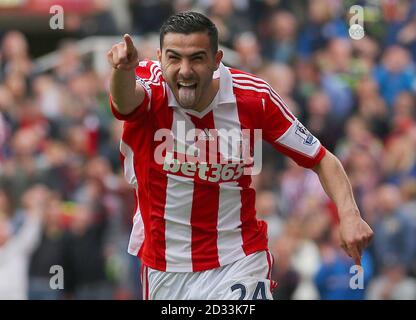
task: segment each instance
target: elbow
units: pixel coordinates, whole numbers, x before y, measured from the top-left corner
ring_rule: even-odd
[[[334,169],[338,168],[342,168],[342,165],[340,161],[334,154],[327,150],[324,156],[319,163],[315,165],[312,169],[313,171],[319,175],[320,175],[325,168],[334,168]]]

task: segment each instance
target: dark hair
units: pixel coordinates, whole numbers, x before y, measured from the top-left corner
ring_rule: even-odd
[[[160,30],[160,48],[162,48],[164,37],[167,33],[176,33],[189,34],[197,32],[205,32],[208,34],[213,52],[216,53],[218,50],[218,31],[214,23],[208,18],[202,14],[195,12],[188,11],[190,12],[183,12],[175,14],[171,16],[165,21]]]

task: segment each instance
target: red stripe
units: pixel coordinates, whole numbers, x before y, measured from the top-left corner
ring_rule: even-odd
[[[243,189],[240,191],[241,201],[241,214],[240,219],[242,223],[241,229],[243,242],[243,249],[246,255],[258,251],[267,249],[267,227],[264,222],[257,221],[255,207],[255,198],[256,196],[254,188],[250,188],[251,180],[251,176],[248,175],[239,180],[239,186]],[[262,124],[259,115],[262,111],[261,97],[238,95],[237,93],[237,106],[241,129],[254,128],[261,128]],[[253,139],[250,139],[250,148],[253,149]]]
[[[209,269],[220,267],[219,261],[217,242],[217,229],[219,205],[219,184],[204,184],[194,179],[194,189],[191,219],[192,237],[192,263],[194,272]],[[203,130],[215,128],[212,111],[201,119],[191,116],[191,118],[196,128]],[[208,143],[206,152],[208,152],[209,145]]]
[[[156,164],[153,158],[148,160],[150,160],[152,164],[150,169],[148,189],[149,187],[149,197],[150,205],[149,220],[150,228],[149,232],[152,237],[146,242],[147,246],[146,248],[147,256],[153,256],[153,261],[145,264],[160,271],[166,271],[166,257],[165,216],[166,197],[168,181],[168,177],[163,171],[160,165]],[[173,120],[173,108],[166,108],[164,116],[160,121],[159,126],[172,130]],[[154,151],[157,146],[155,143],[152,150]]]
[[[319,163],[326,153],[326,149],[321,145],[317,153],[314,157],[311,157],[296,150],[289,147],[289,146],[281,144],[278,142],[274,143],[273,144],[274,148],[292,159],[300,166],[307,168],[312,168],[318,164]]]
[[[146,228],[145,248],[143,250],[143,260],[148,267],[162,271],[166,271],[166,260],[165,256],[166,250],[165,225],[164,217],[165,213],[166,197],[168,180],[167,176],[163,171],[160,166],[154,162],[153,150],[158,146],[152,142],[152,151],[147,160],[151,165],[147,167],[148,172],[142,173],[148,176],[148,180],[145,187],[144,185],[141,192],[147,192],[146,203],[148,214],[143,218]],[[173,112],[172,108],[166,108],[161,111],[166,113],[163,115],[159,115],[158,122],[159,127],[171,130],[173,121]],[[145,202],[140,200],[140,203]]]

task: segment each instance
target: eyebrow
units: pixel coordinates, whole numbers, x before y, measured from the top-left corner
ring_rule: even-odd
[[[191,57],[193,57],[199,55],[207,55],[206,51],[205,50],[201,50],[199,51],[198,51],[189,55]],[[169,53],[174,53],[172,54],[179,56],[183,56],[180,53],[172,49],[166,49],[166,54]]]

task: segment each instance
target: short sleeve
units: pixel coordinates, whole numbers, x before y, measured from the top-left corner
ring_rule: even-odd
[[[325,154],[326,150],[321,144],[319,140],[310,133],[307,129],[290,111],[281,97],[270,87],[269,93],[265,94],[263,101],[263,135],[265,140],[272,144],[275,149],[289,157],[302,167],[311,168],[318,164]]]
[[[143,88],[145,93],[145,97],[142,103],[138,106],[129,114],[125,115],[118,112],[113,103],[111,95],[110,94],[109,101],[111,110],[115,118],[119,120],[126,121],[134,121],[141,117],[145,116],[150,110],[152,101],[153,89],[154,85],[160,85],[160,81],[161,73],[159,65],[157,62],[149,60],[142,60],[139,64],[135,71],[136,75],[136,83],[141,85]]]

